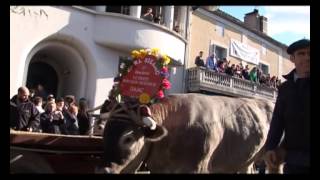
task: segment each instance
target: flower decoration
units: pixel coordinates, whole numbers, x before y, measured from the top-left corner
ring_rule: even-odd
[[[163,90],[159,90],[161,91],[158,91],[157,96],[156,94],[157,98],[163,98],[164,97],[164,93]]]
[[[155,94],[152,95],[145,92],[142,92],[139,96],[135,97],[139,102],[139,103],[147,105],[151,103],[151,104],[163,98],[164,98],[165,94],[164,91],[169,89],[171,88],[171,84],[168,79],[169,75],[168,66],[171,61],[171,60],[166,54],[162,54],[158,48],[153,48],[151,49],[147,49],[133,50],[131,53],[131,58],[127,58],[122,61],[119,67],[119,73],[118,78],[119,76],[120,80],[133,69],[141,63],[141,62],[147,55],[155,57],[156,61],[155,60],[156,73],[157,71],[161,81],[160,82],[161,84],[157,90]],[[120,95],[121,93],[119,89]]]
[[[139,97],[139,102],[143,104],[148,104],[150,101],[150,96],[146,93],[142,93]]]
[[[171,88],[171,84],[167,79],[163,79],[162,83],[162,87],[165,89],[170,89]]]

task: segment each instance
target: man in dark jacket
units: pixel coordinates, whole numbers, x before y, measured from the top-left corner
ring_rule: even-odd
[[[199,54],[200,55],[196,57],[195,62],[196,66],[199,67],[205,67],[204,60],[202,59],[203,53],[203,51],[200,51]]]
[[[283,135],[283,146],[286,153],[284,161],[285,160],[284,173],[310,173],[310,41],[305,39],[296,42],[290,45],[287,50],[288,54],[290,54],[290,59],[295,65],[295,69],[287,75],[283,76],[288,80],[279,87],[279,91],[270,127],[266,143],[267,153],[266,151],[265,160],[270,167],[275,167],[278,160],[276,156],[275,149],[278,147]]]
[[[37,131],[39,130],[40,118],[40,114],[35,105],[28,99],[29,93],[29,92],[28,88],[24,87],[20,87],[18,90],[18,94],[13,97],[10,101],[10,128],[12,128],[16,130],[31,131]]]

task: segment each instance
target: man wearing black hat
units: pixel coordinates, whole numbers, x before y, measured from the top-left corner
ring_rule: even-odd
[[[284,173],[310,173],[310,40],[303,39],[293,43],[288,47],[287,52],[290,56],[290,60],[295,64],[295,69],[283,77],[287,79],[279,88],[277,100],[275,106],[271,123],[266,143],[266,147],[267,151],[265,157],[265,161],[268,166],[273,168],[279,160],[275,152],[275,151],[283,137],[282,145],[285,151],[284,163],[285,161],[284,169]]]

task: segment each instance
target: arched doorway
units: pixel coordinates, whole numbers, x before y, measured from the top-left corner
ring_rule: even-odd
[[[54,94],[56,98],[60,97],[64,97],[66,95],[74,95],[78,99],[85,96],[87,77],[87,68],[81,55],[72,46],[56,41],[51,41],[41,44],[35,48],[33,54],[30,58],[30,63],[28,63],[28,68],[26,76],[26,85],[30,88],[34,88],[37,84],[41,84],[45,89],[46,93]]]
[[[40,84],[44,87],[46,93],[51,94],[52,94],[56,97],[57,97],[58,79],[57,73],[52,66],[44,62],[34,62],[29,65],[29,68],[27,78],[27,87],[30,88],[36,88],[37,85]]]

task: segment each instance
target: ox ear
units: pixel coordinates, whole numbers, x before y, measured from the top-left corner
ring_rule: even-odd
[[[144,132],[145,140],[153,142],[159,141],[165,137],[166,135],[167,137],[168,132],[166,128],[162,126],[158,125],[157,125],[155,130],[150,130],[150,128],[148,127],[144,129]]]

